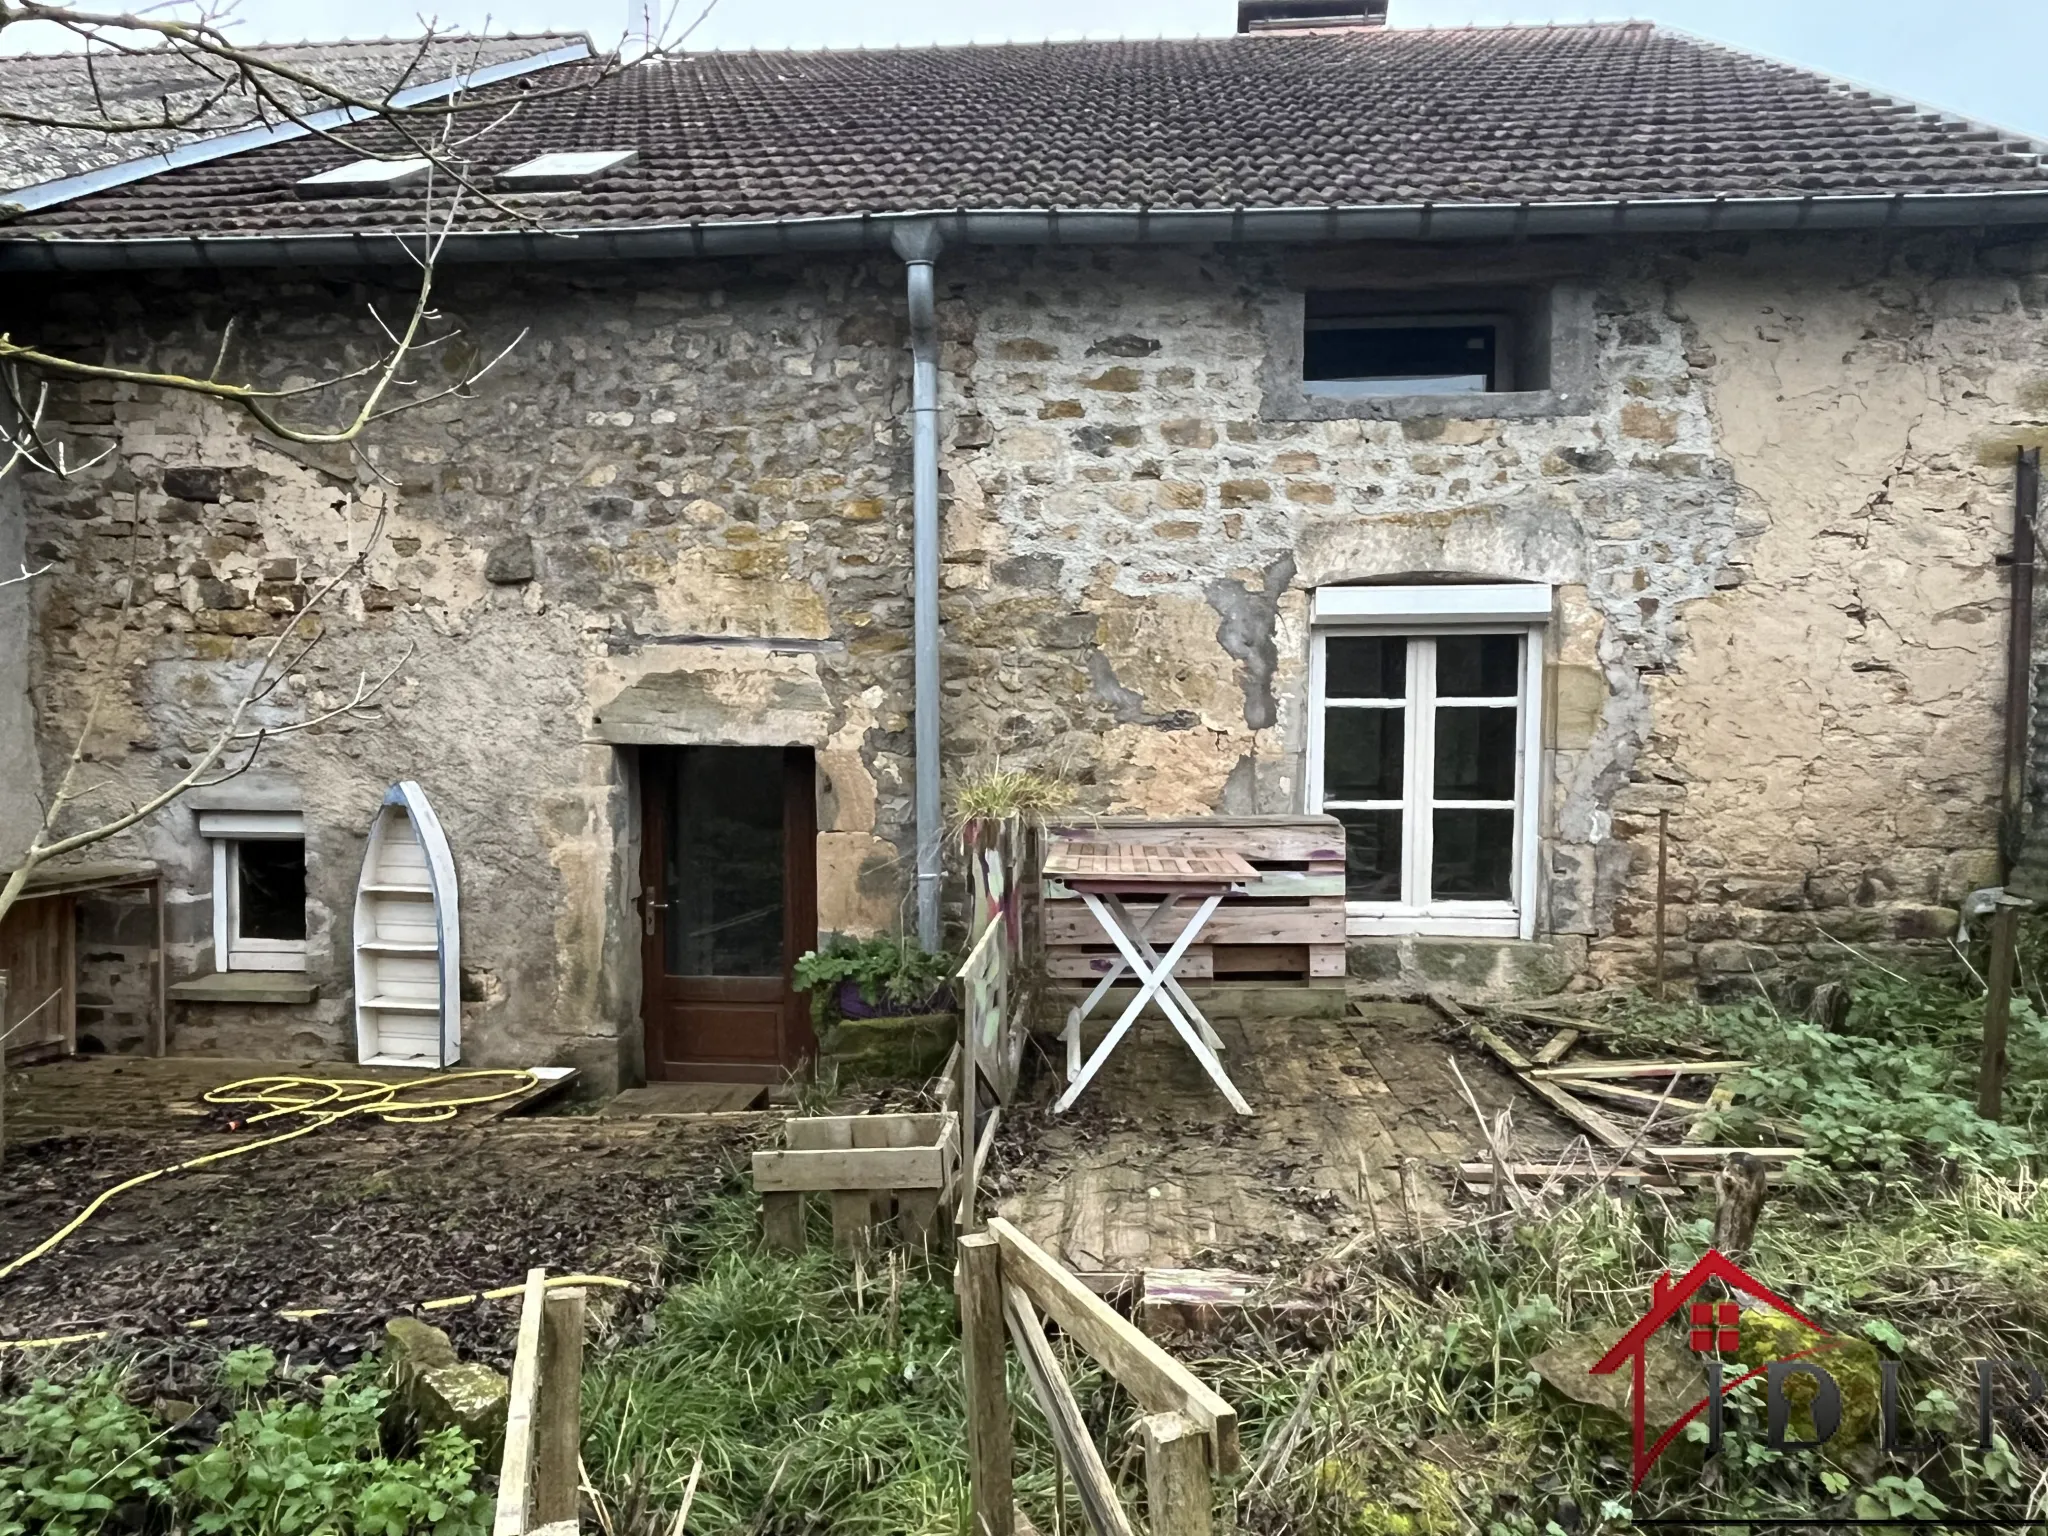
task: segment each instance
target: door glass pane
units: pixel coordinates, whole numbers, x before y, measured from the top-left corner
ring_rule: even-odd
[[[1522,637],[1510,635],[1447,636],[1437,639],[1437,697],[1446,698],[1513,697],[1519,693]]]
[[[1323,792],[1325,800],[1347,801],[1398,799],[1403,794],[1406,709],[1394,708],[1339,708],[1325,710]]]
[[[1400,699],[1406,696],[1406,673],[1407,639],[1398,637],[1333,637],[1326,641],[1325,697],[1339,699]]]
[[[783,974],[784,820],[783,753],[777,748],[683,748],[677,761],[664,862],[667,973],[679,976],[773,977]]]
[[[306,874],[304,841],[296,839],[251,839],[236,844],[238,938],[302,942],[306,937]]]
[[[1398,810],[1373,811],[1341,810],[1330,812],[1345,825],[1347,841],[1346,897],[1353,901],[1394,902],[1401,899],[1402,813]]]
[[[1516,742],[1519,711],[1513,707],[1439,707],[1436,712],[1435,798],[1439,800],[1513,800],[1516,796]]]
[[[1510,809],[1491,810],[1454,809],[1433,811],[1432,899],[1439,900],[1512,900],[1514,812]]]

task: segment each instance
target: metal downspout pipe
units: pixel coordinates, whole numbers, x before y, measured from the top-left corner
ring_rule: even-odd
[[[934,224],[902,226],[892,235],[892,246],[906,264],[912,362],[913,528],[914,786],[918,939],[924,949],[937,951],[941,937],[942,824],[940,750],[940,693],[939,598],[940,536],[938,466],[937,330],[933,264],[942,241]]]

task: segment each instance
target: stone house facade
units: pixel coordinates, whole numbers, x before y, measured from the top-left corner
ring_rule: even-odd
[[[1508,222],[1311,230],[1307,223],[1023,234],[954,214],[793,242],[786,232],[665,257],[633,244],[646,220],[585,257],[518,257],[484,231],[441,276],[435,302],[484,351],[524,337],[475,392],[382,422],[360,458],[277,443],[214,404],[100,381],[62,386],[66,430],[111,455],[85,475],[20,481],[27,554],[54,567],[33,593],[32,698],[45,773],[70,743],[117,630],[129,632],[100,761],[107,804],[176,775],[263,638],[384,519],[384,537],[277,706],[318,705],[395,666],[379,715],[278,742],[250,776],[176,806],[126,838],[171,874],[179,1050],[345,1056],[355,1048],[349,929],[366,828],[387,786],[409,778],[432,798],[461,869],[465,1062],[574,1061],[608,1078],[791,1065],[804,1041],[668,1049],[656,1017],[669,907],[713,875],[663,864],[709,847],[756,859],[771,821],[788,881],[774,932],[738,912],[732,951],[915,928],[912,336],[894,233],[912,223],[936,235],[941,759],[949,780],[995,765],[1060,773],[1085,812],[1246,815],[1335,808],[1351,833],[1351,971],[1387,985],[1533,992],[1647,976],[1662,839],[1668,971],[1708,989],[1803,973],[1841,947],[1941,942],[1965,893],[1997,881],[2015,452],[2048,436],[2048,182],[2035,148],[1872,107],[1904,139],[1895,162],[1849,133],[1831,153],[1863,213],[1816,219],[1797,167],[1700,168],[1773,211],[1743,227],[1697,185],[1643,185],[1691,219],[1568,221],[1588,194],[1495,196]],[[376,210],[295,204],[280,233],[327,244],[302,260],[231,250],[253,208],[342,153],[303,140],[80,198],[0,233],[8,326],[75,354],[193,367],[238,315],[249,367],[279,382],[352,365],[374,344],[364,306],[402,293],[406,272],[335,240]],[[220,815],[295,817],[303,838],[303,970],[261,997],[216,988]],[[1573,40],[1589,80],[1641,49],[1743,82],[1772,67],[1641,27],[1455,33],[1464,65]],[[1419,37],[1390,31],[1177,44],[1214,69],[1443,68]],[[132,1047],[119,933],[82,945],[102,1045]],[[1071,44],[1104,79],[1155,78],[1186,57]],[[631,92],[568,148],[659,137]],[[153,185],[190,177],[184,244],[160,241]],[[738,57],[702,68],[729,94],[781,89]],[[1818,78],[1780,71],[1833,114],[1870,107]],[[1436,354],[1450,344],[1484,357],[1462,383]],[[949,68],[1028,50],[935,50]],[[123,270],[63,253],[128,245]],[[1479,104],[1527,114],[1477,71]],[[1082,187],[1075,206],[1119,207],[1114,188]],[[1659,104],[1619,107],[1614,142]]]

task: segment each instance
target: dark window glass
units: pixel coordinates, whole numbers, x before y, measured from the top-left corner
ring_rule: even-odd
[[[1400,799],[1403,791],[1406,709],[1388,708],[1337,708],[1325,710],[1323,790],[1325,800],[1348,801]]]
[[[668,973],[679,976],[771,977],[783,971],[784,827],[783,753],[778,748],[685,748],[679,760],[664,863],[669,909],[666,928]]]
[[[1402,813],[1397,810],[1376,811],[1340,810],[1331,812],[1347,829],[1346,897],[1353,901],[1394,902],[1401,899]]]
[[[1325,697],[1341,699],[1400,699],[1406,696],[1406,638],[1346,637],[1326,641]]]
[[[1441,707],[1436,711],[1435,798],[1441,800],[1511,800],[1515,799],[1517,710],[1503,707]]]
[[[237,844],[236,862],[238,867],[237,912],[240,938],[302,942],[306,936],[306,878],[304,841],[293,839],[243,841]]]
[[[1437,900],[1510,900],[1512,883],[1514,811],[1454,809],[1433,811],[1432,897]]]
[[[1349,326],[1322,324],[1306,331],[1304,341],[1304,379],[1308,381],[1363,381],[1415,388],[1420,392],[1483,392],[1495,389],[1499,328],[1493,323],[1455,323],[1419,319],[1414,323]]]
[[[1521,637],[1514,635],[1445,636],[1437,640],[1437,694],[1438,698],[1513,697],[1519,693],[1521,650]]]

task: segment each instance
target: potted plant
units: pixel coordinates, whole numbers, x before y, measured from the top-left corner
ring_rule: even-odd
[[[823,1022],[827,1008],[834,1004],[842,1017],[855,1019],[929,1014],[950,1011],[953,1001],[949,983],[955,963],[947,954],[930,952],[907,936],[881,936],[860,940],[839,937],[799,958],[793,970],[793,985],[811,993],[814,1019]]]

